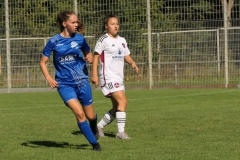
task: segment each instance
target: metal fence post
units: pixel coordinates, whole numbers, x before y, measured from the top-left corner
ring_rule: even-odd
[[[219,40],[220,42],[219,33],[219,29],[216,30],[217,36],[217,54],[218,68],[218,73],[217,71],[218,75],[218,79],[220,76],[220,62],[221,64],[220,59],[220,44]]]
[[[177,68],[177,64],[175,62],[175,69],[174,67],[175,75],[175,85],[178,85],[178,77]]]
[[[151,35],[152,35],[151,30],[151,24],[150,9],[150,0],[147,0],[147,13],[148,29],[148,51],[149,55],[148,59],[149,63],[149,89],[152,89],[153,84],[152,71],[152,50]]]
[[[8,85],[8,93],[9,93],[12,87],[11,72],[11,60],[10,53],[11,55],[10,50],[10,35],[9,20],[8,0],[5,0],[5,22],[6,38],[6,49],[7,65],[7,75],[8,83],[7,81]]]
[[[29,88],[29,73],[28,66],[26,69],[27,73],[26,77],[27,75],[27,88]]]
[[[225,53],[225,88],[228,88],[229,79],[228,74],[228,28],[227,24],[228,20],[226,19],[228,19],[227,14],[227,2],[228,1],[224,0],[224,40],[225,44],[224,42],[225,51],[224,49]]]

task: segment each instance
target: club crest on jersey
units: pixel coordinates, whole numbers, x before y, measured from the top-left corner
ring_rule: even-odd
[[[118,88],[120,86],[119,83],[115,83],[114,86],[116,88]]]
[[[118,52],[119,55],[121,55],[123,51],[121,48],[118,48],[119,51]]]
[[[71,48],[75,48],[78,44],[78,43],[74,41],[72,42],[71,43]]]
[[[123,42],[122,44],[123,48],[125,48],[125,44]]]

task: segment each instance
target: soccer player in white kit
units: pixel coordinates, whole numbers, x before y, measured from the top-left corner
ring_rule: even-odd
[[[125,93],[125,88],[123,83],[124,75],[124,60],[133,67],[138,74],[138,68],[136,64],[131,57],[125,38],[119,36],[118,34],[119,26],[119,22],[117,17],[113,15],[107,15],[104,19],[102,31],[106,29],[107,33],[101,37],[99,39],[96,44],[94,54],[92,68],[92,82],[97,88],[100,78],[100,83],[104,96],[111,99],[112,105],[112,109],[105,114],[98,124],[98,128],[100,137],[104,137],[103,128],[112,122],[116,118],[118,130],[118,133],[116,134],[116,138],[125,139],[131,139],[125,132],[126,112],[127,103],[127,99]],[[100,62],[99,77],[98,79],[98,61],[100,58]]]

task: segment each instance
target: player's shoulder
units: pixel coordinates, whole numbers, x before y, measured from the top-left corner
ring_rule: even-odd
[[[126,41],[125,37],[123,37],[118,35],[119,40],[124,41]]]
[[[71,38],[76,41],[81,41],[85,40],[85,38],[82,34],[76,33],[75,33],[74,37]]]
[[[56,34],[49,39],[49,42],[50,40],[53,44],[58,41],[60,41],[58,40],[62,38],[61,37],[59,33],[57,34]]]
[[[119,35],[118,36],[117,41],[120,43],[124,43],[125,44],[126,43],[126,39],[123,37]]]
[[[85,37],[81,34],[77,33],[75,33],[75,37],[80,38],[78,37],[83,38]]]
[[[102,42],[101,43],[108,38],[108,35],[106,34],[102,35],[98,40],[98,42]]]

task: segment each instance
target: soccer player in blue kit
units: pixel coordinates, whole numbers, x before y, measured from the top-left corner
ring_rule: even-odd
[[[94,151],[101,151],[101,148],[97,140],[99,136],[97,125],[97,115],[94,110],[92,103],[93,103],[91,87],[89,83],[86,62],[91,63],[93,57],[90,48],[85,39],[82,35],[76,32],[84,29],[79,21],[77,16],[74,12],[70,11],[63,11],[57,14],[57,22],[60,32],[52,37],[50,39],[43,50],[42,55],[40,62],[40,66],[43,73],[47,81],[51,88],[57,88],[59,94],[64,102],[72,111],[75,114],[78,126],[81,131],[92,146]],[[52,78],[49,73],[46,65],[50,56],[53,52],[53,61],[56,72],[55,75],[55,79]],[[89,121],[89,125],[87,122],[86,117]]]

